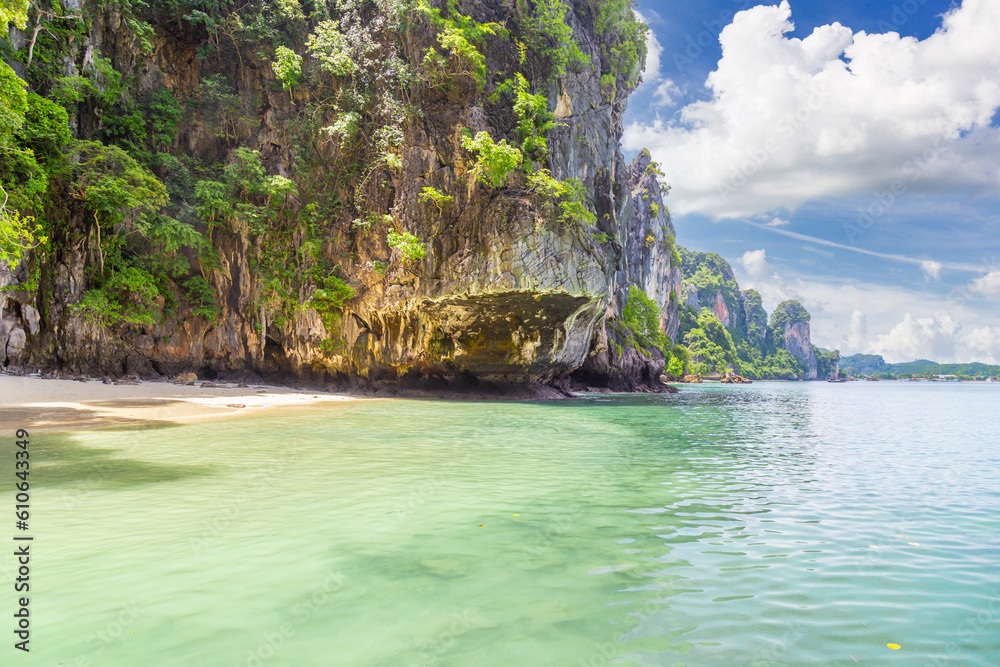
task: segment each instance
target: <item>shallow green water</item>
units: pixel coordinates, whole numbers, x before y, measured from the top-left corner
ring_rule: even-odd
[[[1000,665],[1000,387],[993,385],[759,383],[745,387],[700,386],[672,396],[607,397],[541,404],[409,401],[356,402],[269,417],[164,428],[33,436],[32,653],[27,657],[3,645],[1,664],[131,666],[142,665],[747,665]],[[0,606],[9,620],[15,597],[6,583]],[[0,557],[3,581],[12,581],[13,558]],[[12,460],[10,442],[3,443],[3,461]]]

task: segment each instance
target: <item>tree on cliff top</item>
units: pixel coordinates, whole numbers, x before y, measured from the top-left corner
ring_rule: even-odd
[[[786,300],[777,306],[770,319],[769,328],[777,334],[783,334],[786,325],[791,326],[800,323],[808,324],[811,317],[807,310],[796,300]]]
[[[700,307],[714,307],[717,294],[721,294],[731,318],[729,325],[730,334],[738,341],[743,339],[744,309],[741,300],[740,289],[731,266],[726,260],[716,253],[705,253],[688,250],[678,245],[677,247],[681,258],[681,267],[684,283],[695,287],[698,291]]]
[[[768,319],[767,314],[762,305],[762,299],[759,293],[753,289],[748,289],[741,292],[746,321],[747,335],[748,339],[759,343],[765,338]]]
[[[682,259],[682,272],[685,279],[689,280],[699,273],[718,275],[722,282],[735,281],[735,275],[730,264],[726,260],[716,253],[691,251],[681,246],[677,246]]]

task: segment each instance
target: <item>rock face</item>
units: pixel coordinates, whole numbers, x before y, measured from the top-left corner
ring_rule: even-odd
[[[800,322],[785,326],[784,337],[785,349],[805,367],[806,371],[805,379],[817,379],[817,364],[811,341],[809,324]]]
[[[746,338],[759,348],[763,347],[767,333],[768,321],[768,316],[762,305],[760,294],[755,289],[741,291],[741,300],[743,305],[746,325]]]
[[[817,360],[811,341],[809,319],[809,314],[799,302],[794,300],[789,300],[779,304],[772,315],[770,324],[773,331],[783,333],[783,346],[805,369],[805,379],[817,379]]]
[[[718,254],[697,252],[681,249],[684,293],[681,335],[696,345],[695,362],[701,362],[711,354],[702,351],[697,320],[702,309],[709,309],[727,331],[732,341],[717,336],[715,343],[731,353],[730,364],[738,362],[746,374],[756,377],[818,379],[820,363],[811,341],[809,325],[810,315],[798,301],[785,301],[776,308],[770,319],[763,307],[760,294],[753,289],[741,290],[729,263]],[[823,364],[832,364],[834,355],[828,360],[824,357]],[[788,358],[788,354],[795,359],[797,366]]]
[[[0,355],[5,363],[29,363],[96,375],[197,373],[199,377],[252,376],[335,384],[524,385],[579,383],[628,390],[662,390],[663,353],[636,348],[621,332],[620,320],[630,285],[636,285],[659,305],[661,328],[672,338],[679,325],[680,269],[670,261],[675,233],[647,153],[626,167],[619,145],[629,84],[619,80],[613,90],[601,85],[605,56],[588,14],[568,13],[574,39],[590,62],[549,80],[539,77],[529,83],[545,93],[561,124],[547,134],[550,171],[558,179],[580,179],[585,207],[597,215],[593,225],[547,213],[522,178],[495,189],[476,179],[470,152],[461,146],[462,131],[487,132],[496,140],[518,141],[510,107],[496,103],[467,76],[443,91],[416,78],[406,95],[419,112],[404,127],[398,151],[400,168],[377,171],[392,225],[424,241],[425,257],[407,260],[386,245],[386,225],[364,230],[347,220],[315,250],[354,292],[336,312],[325,316],[309,305],[317,286],[300,286],[295,309],[279,311],[259,274],[261,239],[246,225],[206,230],[215,254],[215,267],[192,266],[207,277],[220,311],[214,319],[201,318],[185,301],[155,324],[108,327],[83,319],[75,307],[85,295],[96,260],[91,221],[78,204],[66,198],[61,223],[51,234],[53,251],[43,259],[36,306],[0,295],[7,307],[0,323]],[[151,55],[143,61],[135,41],[122,37],[122,18],[113,11],[99,11],[81,48],[104,54],[119,71],[146,81],[163,81],[178,98],[196,96],[199,84],[218,71],[217,62],[195,58],[199,35],[177,35],[173,25],[156,25]],[[232,82],[239,94],[259,100],[250,124],[237,132],[239,145],[259,150],[267,170],[296,180],[294,136],[278,120],[300,114],[309,92],[283,93],[268,62],[245,52]],[[170,153],[228,160],[235,146],[216,137],[204,114],[185,118]],[[490,0],[461,2],[461,11],[476,20],[517,24],[514,4]],[[418,65],[434,32],[416,22],[399,35],[402,61]],[[485,50],[487,71],[504,73],[517,63],[514,46],[494,39]],[[428,186],[454,197],[449,206],[436,209],[418,196]],[[79,131],[99,127],[100,119],[80,110]],[[321,168],[335,172],[340,166],[332,155]]]
[[[693,285],[685,283],[683,286],[683,305],[698,309],[699,307],[699,296],[697,288]]]
[[[24,354],[29,338],[38,334],[40,319],[37,311],[31,304],[33,295],[27,290],[16,289],[17,285],[27,281],[27,272],[23,266],[13,271],[5,262],[0,262],[0,367],[10,365],[18,365],[24,361]]]
[[[182,373],[175,378],[174,383],[180,385],[194,385],[198,379],[196,373]]]
[[[709,308],[725,327],[735,330],[743,330],[745,325],[743,299],[731,267],[727,261],[716,253],[691,251],[680,247],[682,263],[684,304],[692,306],[699,312],[702,308]]]
[[[712,307],[712,309],[716,316],[725,327],[731,326],[732,323],[730,319],[729,311],[722,294],[721,291],[716,293],[715,301]]]
[[[611,296],[605,318],[594,334],[590,353],[574,379],[587,385],[602,387],[615,391],[666,390],[659,378],[666,364],[665,355],[658,349],[637,349],[629,344],[629,337],[620,325],[619,315],[627,303],[628,285],[635,285],[660,308],[660,328],[669,338],[676,334],[679,324],[678,299],[680,271],[671,261],[675,231],[663,202],[663,194],[648,152],[642,151],[628,170],[628,195],[624,200],[618,236],[622,248],[621,259],[614,277],[615,289]]]

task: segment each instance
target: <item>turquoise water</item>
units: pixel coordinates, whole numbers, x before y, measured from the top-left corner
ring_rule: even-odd
[[[615,396],[546,403],[362,401],[239,420],[157,428],[33,436],[32,652],[28,657],[3,646],[5,664],[132,666],[493,665],[1000,665],[1000,390],[997,385],[892,383],[758,383],[743,387],[700,386],[669,396]],[[14,595],[5,583],[0,610],[12,614]],[[0,557],[4,582],[12,579],[13,559]],[[12,461],[11,443],[4,443],[3,460]]]

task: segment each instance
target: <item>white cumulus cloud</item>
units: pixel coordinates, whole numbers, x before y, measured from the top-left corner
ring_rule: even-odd
[[[881,34],[856,33],[838,23],[822,26],[803,39],[786,36],[793,28],[788,1],[776,6],[758,6],[739,13],[720,35],[722,58],[705,83],[712,98],[685,106],[675,121],[654,120],[629,124],[623,141],[627,149],[648,147],[667,172],[678,213],[703,213],[717,218],[756,215],[797,206],[818,197],[880,194],[895,198],[918,186],[922,192],[968,191],[991,194],[1000,191],[1000,132],[989,124],[1000,103],[1000,3],[995,0],[966,0],[943,16],[942,27],[922,41],[892,32]],[[653,59],[658,68],[660,50]]]
[[[658,106],[671,107],[675,105],[674,97],[679,91],[675,83],[671,80],[665,78],[657,87],[655,93],[655,97]]]
[[[740,261],[746,272],[751,278],[760,279],[765,278],[770,272],[771,268],[766,259],[766,251],[762,249],[745,252],[740,259]]]
[[[973,353],[969,358],[992,364],[997,364],[1000,357],[1000,327],[986,327],[974,329],[964,337],[963,344]]]
[[[886,333],[879,335],[869,348],[869,352],[880,354],[890,363],[905,362],[923,358],[936,361],[956,358],[956,337],[962,326],[948,314],[935,317],[915,318],[907,312],[903,320]]]
[[[660,60],[663,49],[653,30],[651,29],[646,31],[646,56],[645,67],[643,71],[643,82],[639,86],[653,85],[661,80],[660,64]],[[636,11],[635,13],[638,20],[648,26],[649,22],[640,12]]]
[[[1000,294],[1000,270],[994,270],[982,277],[972,281],[969,287],[969,291],[982,296],[991,296]]]
[[[941,276],[942,264],[939,262],[931,260],[926,260],[921,262],[920,267],[924,274],[926,280],[935,279],[939,279]]]
[[[813,342],[820,347],[840,350],[842,354],[881,354],[890,362],[906,362],[925,357],[940,362],[972,362],[996,363],[1000,357],[1000,329],[995,311],[978,308],[974,301],[950,295],[938,294],[922,289],[880,285],[844,279],[828,281],[797,277],[787,281],[769,262],[767,271],[751,278],[749,268],[759,268],[761,262],[766,262],[766,253],[751,250],[733,264],[741,287],[756,289],[761,295],[765,309],[771,312],[782,300],[795,299],[801,302],[812,315],[811,328]]]
[[[847,334],[841,344],[841,349],[847,351],[861,350],[867,348],[868,344],[868,332],[867,317],[862,311],[855,309],[851,315],[849,328]]]
[[[886,333],[879,336],[868,348],[868,352],[880,354],[890,363],[896,363],[924,359],[942,362],[959,361],[977,361],[994,364],[1000,356],[1000,328],[987,326],[966,331],[960,322],[948,314],[939,314],[933,317],[915,318],[907,312],[903,319]]]

